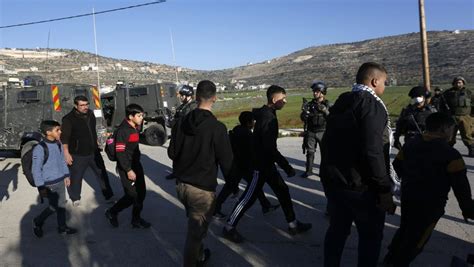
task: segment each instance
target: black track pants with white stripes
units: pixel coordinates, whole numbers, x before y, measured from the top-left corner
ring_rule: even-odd
[[[244,192],[236,205],[227,221],[228,224],[234,227],[238,224],[238,222],[243,215],[254,203],[258,197],[258,193],[263,187],[266,182],[269,185],[275,194],[279,201],[286,218],[287,222],[291,222],[295,220],[295,215],[288,187],[274,164],[262,169],[262,171],[255,171],[253,177],[252,182],[248,184]]]

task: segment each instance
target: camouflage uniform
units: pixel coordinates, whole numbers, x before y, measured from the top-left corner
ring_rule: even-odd
[[[471,120],[471,112],[474,101],[471,91],[465,88],[457,89],[454,87],[449,89],[443,93],[444,100],[447,105],[441,105],[443,112],[447,113],[453,116],[456,122],[455,133],[459,130],[462,138],[463,143],[468,147],[470,156],[474,156],[474,152],[473,145],[474,141],[472,137]],[[452,139],[450,143],[453,146],[456,141],[456,135],[454,134]]]
[[[325,131],[326,125],[326,118],[329,114],[329,107],[331,106],[329,100],[323,100],[322,102],[318,103],[316,99],[314,99],[304,105],[303,111],[300,116],[301,120],[305,122],[306,128],[304,133],[303,148],[306,152],[306,174],[309,175],[312,173],[312,169],[314,158],[314,154],[316,150],[318,143],[321,145],[321,141],[323,137]]]
[[[173,126],[179,119],[183,117],[191,111],[195,109],[197,106],[197,102],[194,100],[192,100],[186,103],[183,103],[179,106],[176,109],[172,123]]]

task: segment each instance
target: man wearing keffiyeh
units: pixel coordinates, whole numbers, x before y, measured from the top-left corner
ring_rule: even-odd
[[[358,253],[358,266],[376,266],[379,257],[385,219],[385,213],[393,214],[395,210],[391,190],[389,155],[390,139],[391,134],[390,123],[387,109],[380,97],[384,92],[387,73],[384,67],[376,63],[369,62],[362,64],[357,73],[356,82],[351,91],[341,94],[331,109],[328,117],[325,135],[322,142],[321,179],[324,185],[327,197],[330,217],[330,224],[326,233],[324,249],[324,266],[339,266],[346,239],[350,233],[352,222],[356,224],[359,238]]]

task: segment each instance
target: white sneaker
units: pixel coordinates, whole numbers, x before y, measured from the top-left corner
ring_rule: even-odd
[[[75,208],[76,207],[80,206],[80,200],[75,200],[77,201],[73,201],[72,204]]]

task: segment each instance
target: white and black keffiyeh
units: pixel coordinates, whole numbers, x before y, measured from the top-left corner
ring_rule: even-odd
[[[378,97],[372,88],[362,84],[354,84],[351,91],[356,92],[361,91],[365,91],[371,94],[384,108],[386,112],[387,116],[387,120],[386,125],[389,137],[390,146],[389,150],[389,154],[393,143],[393,132],[390,126],[390,119],[388,110],[383,101],[383,100]],[[400,192],[400,180],[393,168],[391,161],[390,164],[390,174],[389,174],[394,184],[392,188],[392,193],[393,191],[394,195],[399,196]]]

